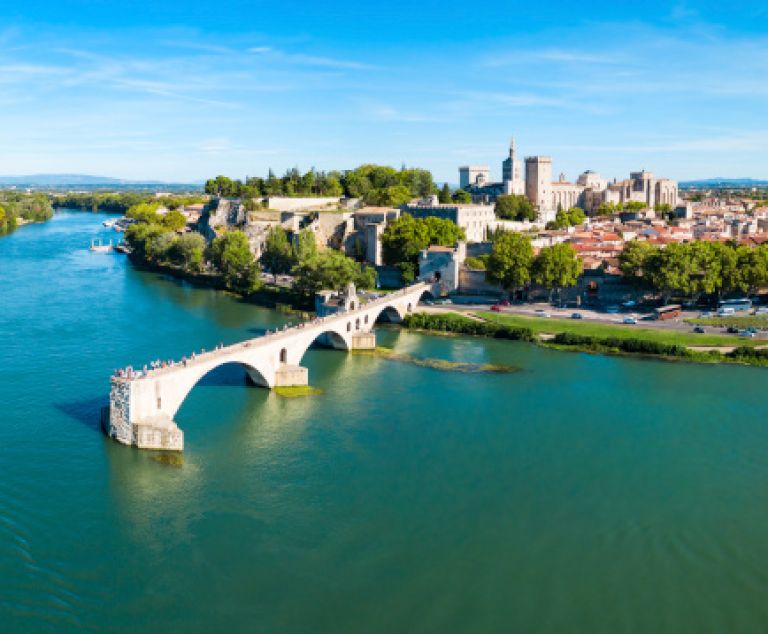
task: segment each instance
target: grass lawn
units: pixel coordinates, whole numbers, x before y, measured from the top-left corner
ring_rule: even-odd
[[[768,315],[748,315],[734,316],[728,316],[705,318],[693,318],[686,320],[688,323],[708,326],[725,327],[732,326],[741,329],[752,327],[763,330],[768,329]]]
[[[476,312],[477,315],[489,321],[513,327],[529,327],[535,334],[568,332],[585,336],[602,337],[615,337],[625,339],[639,339],[661,343],[688,346],[751,346],[767,343],[760,340],[728,335],[687,333],[672,330],[644,328],[640,325],[616,325],[577,320],[530,317],[512,314],[501,314],[493,312]]]

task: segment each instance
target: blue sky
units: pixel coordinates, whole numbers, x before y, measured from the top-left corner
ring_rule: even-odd
[[[237,178],[290,167],[351,168],[363,162],[429,167],[437,179],[456,182],[458,164],[489,163],[496,178],[511,134],[516,136],[520,155],[547,154],[569,178],[588,168],[613,178],[641,168],[679,179],[720,176],[768,178],[768,7],[759,2],[495,2],[472,3],[447,1],[331,2],[186,1],[182,3],[121,0],[25,0],[0,5],[0,174],[55,172],[88,173],[128,178],[192,181],[223,173]]]

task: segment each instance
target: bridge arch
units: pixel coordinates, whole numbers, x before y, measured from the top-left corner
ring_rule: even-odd
[[[323,347],[338,350],[348,351],[352,349],[351,340],[351,335],[339,330],[333,329],[329,329],[321,332],[310,338],[306,338],[292,346],[289,351],[289,362],[296,365],[301,365],[302,360],[306,353],[313,345],[317,344]]]
[[[394,323],[398,323],[402,321],[404,317],[404,315],[398,307],[394,305],[387,305],[382,307],[375,315],[373,321],[384,321]]]
[[[245,371],[246,378],[256,385],[269,388],[273,387],[275,382],[274,369],[265,364],[252,362],[241,358],[228,358],[220,362],[214,362],[205,365],[200,368],[192,368],[181,376],[176,376],[173,381],[159,383],[159,391],[162,396],[158,398],[158,411],[173,419],[191,391],[210,374],[219,368],[229,365],[238,365]]]

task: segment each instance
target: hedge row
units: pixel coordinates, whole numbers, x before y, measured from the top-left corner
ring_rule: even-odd
[[[566,332],[555,335],[553,343],[568,346],[577,346],[590,349],[600,349],[609,348],[628,353],[666,356],[687,357],[691,356],[690,351],[684,346],[637,339],[625,339],[613,337],[604,338],[581,335]]]
[[[756,349],[751,347],[743,346],[736,348],[732,351],[726,354],[727,357],[745,361],[768,361],[768,349]]]
[[[455,314],[439,314],[418,313],[406,316],[403,323],[406,328],[438,331],[490,337],[501,339],[528,341],[534,341],[535,337],[532,330],[528,328],[516,328],[494,323],[474,320]]]

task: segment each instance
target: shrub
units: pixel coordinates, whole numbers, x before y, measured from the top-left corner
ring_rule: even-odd
[[[617,350],[628,353],[665,356],[690,357],[690,351],[683,346],[639,339],[626,339],[614,337],[601,338],[564,332],[556,335],[553,341],[556,344],[567,346],[576,346],[596,350],[605,348]]]
[[[403,325],[407,328],[439,331],[512,340],[533,341],[535,337],[531,329],[525,328],[515,328],[499,324],[474,320],[455,314],[447,314],[441,315],[437,314],[418,313],[406,316]]]

